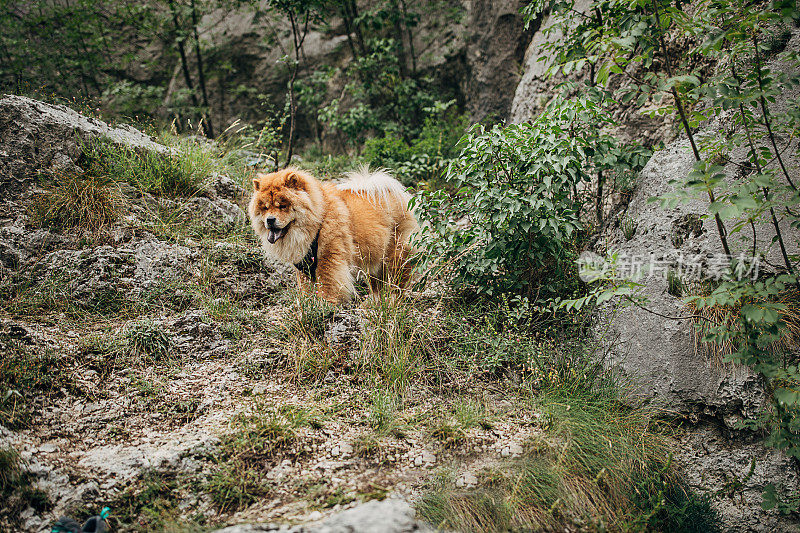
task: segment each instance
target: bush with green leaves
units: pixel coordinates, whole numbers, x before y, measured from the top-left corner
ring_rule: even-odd
[[[437,102],[432,106],[423,110],[427,115],[418,136],[413,138],[408,142],[397,133],[387,132],[383,136],[369,139],[365,142],[363,156],[372,166],[391,169],[404,185],[421,187],[442,185],[441,181],[444,176],[451,161],[457,154],[457,146],[460,139],[469,128],[469,117],[458,113],[454,106],[455,99],[445,103]]]
[[[398,40],[390,38],[375,38],[364,41],[365,50],[355,58],[345,72],[348,79],[353,80],[345,86],[342,97],[334,99],[319,110],[319,120],[332,130],[342,133],[349,142],[356,146],[361,145],[374,132],[379,131],[408,141],[418,136],[426,118],[437,104],[442,105],[429,79],[405,73],[398,55]]]
[[[410,146],[401,138],[395,134],[388,133],[382,137],[375,137],[367,140],[364,145],[363,157],[373,165],[382,168],[394,168],[400,163],[408,160],[413,152]]]
[[[459,157],[451,163],[447,178],[458,193],[438,191],[422,195],[422,217],[428,224],[422,244],[427,275],[435,275],[444,269],[456,285],[487,295],[509,292],[543,297],[576,291],[573,261],[584,226],[580,188],[591,182],[598,172],[642,165],[644,158],[638,158],[639,151],[630,149],[601,130],[614,121],[593,99],[582,97],[569,100],[557,98],[534,122],[508,126],[496,125],[491,128],[476,124],[461,141],[463,147]]]

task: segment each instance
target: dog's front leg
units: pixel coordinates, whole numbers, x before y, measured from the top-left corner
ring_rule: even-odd
[[[299,291],[304,295],[308,295],[310,291],[309,290],[311,283],[309,279],[299,270],[295,269],[296,278]]]
[[[321,258],[317,270],[317,295],[329,302],[333,304],[337,304],[345,302],[350,299],[354,292],[354,287],[350,267],[348,262],[337,257],[330,257],[326,258]]]

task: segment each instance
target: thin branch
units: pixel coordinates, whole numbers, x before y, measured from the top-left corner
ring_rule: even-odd
[[[677,91],[673,84],[671,91],[673,97],[684,129],[689,139],[692,150],[695,158],[698,162],[702,160],[699,151],[695,142],[693,134],[686,118],[684,107]],[[663,53],[667,74],[671,79],[673,76],[669,56],[660,19],[658,7],[656,0],[651,0],[654,7],[660,45]],[[725,255],[730,258],[731,254],[727,239],[727,231],[718,213],[714,213],[714,217],[720,239]],[[707,192],[709,200],[712,204],[716,201],[713,191],[709,188]]]
[[[775,151],[776,156],[782,171],[787,181],[796,192],[797,188],[791,179],[782,159],[781,154],[777,146],[776,140],[771,128],[768,108],[764,96],[763,81],[761,69],[761,62],[758,47],[758,42],[757,35],[753,34],[753,40],[755,52],[757,78],[759,86],[759,98],[765,125],[772,145]]]

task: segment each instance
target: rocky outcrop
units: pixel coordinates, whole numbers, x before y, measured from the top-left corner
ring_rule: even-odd
[[[520,123],[532,120],[542,111],[547,103],[554,95],[556,85],[564,79],[557,77],[551,77],[546,73],[550,64],[545,46],[555,43],[564,38],[560,31],[552,31],[557,19],[548,12],[541,14],[540,26],[534,34],[525,52],[523,60],[523,71],[519,82],[516,87],[510,110],[509,121],[513,123]],[[574,6],[575,11],[583,12],[590,4],[589,0],[578,0]]]
[[[148,136],[130,126],[112,127],[97,119],[83,115],[63,105],[54,105],[17,95],[3,95],[0,99],[0,192],[12,192],[13,183],[35,178],[41,174],[57,172],[71,172],[76,170],[81,153],[81,144],[92,138],[104,137],[116,142],[138,149],[164,152],[167,148],[155,142]]]
[[[32,428],[14,418],[0,421],[19,431],[11,431],[0,425],[0,447],[17,449],[32,486],[46,495],[47,509],[57,513],[111,499],[146,475],[196,472],[200,468],[196,458],[215,444],[227,418],[220,411],[231,410],[230,391],[243,387],[242,375],[229,363],[220,362],[231,355],[238,335],[206,309],[216,310],[223,317],[227,301],[260,309],[286,280],[287,270],[264,259],[258,245],[204,237],[248,231],[241,205],[245,191],[229,176],[210,174],[201,193],[191,198],[154,197],[126,183],[115,183],[125,207],[122,219],[94,233],[34,226],[27,207],[46,188],[57,185],[58,176],[81,172],[82,144],[101,137],[137,150],[166,154],[172,151],[131,127],[114,127],[64,107],[15,96],[0,97],[0,288],[3,298],[3,315],[9,314],[13,301],[25,301],[22,316],[0,317],[0,367],[17,357],[33,361],[58,355],[58,366],[52,368],[55,390],[38,390],[16,385],[36,420]],[[144,396],[136,393],[135,380],[129,373],[138,363],[133,356],[123,364],[127,335],[140,324],[150,325],[168,342],[170,359],[189,361],[184,381],[160,382],[163,377],[155,374],[148,379],[161,384]],[[22,508],[17,516],[6,516],[5,501],[0,507],[0,529],[16,530],[47,531],[56,517],[33,507]],[[97,345],[73,314],[101,314],[109,319],[107,330],[97,334],[113,344]],[[166,233],[159,231],[155,213],[169,213],[169,225],[195,228],[200,234],[196,240],[181,232]],[[132,426],[142,422],[141,441],[104,434],[108,427]],[[136,315],[146,309],[153,315],[146,319],[123,315],[123,308]]]
[[[697,426],[686,430],[684,443],[677,455],[694,488],[715,494],[714,505],[722,513],[728,531],[789,531],[789,522],[776,513],[763,511],[760,506],[763,487],[770,482],[794,492],[800,489],[800,481],[795,463],[778,451],[765,448],[754,435],[736,429],[738,421],[754,418],[764,408],[767,397],[761,379],[747,367],[722,364],[718,358],[693,342],[691,320],[671,318],[690,315],[679,295],[671,294],[666,273],[671,270],[686,282],[695,277],[695,264],[699,268],[701,277],[713,277],[720,264],[721,246],[714,219],[702,216],[708,212],[708,201],[701,199],[685,202],[667,210],[649,199],[675,192],[669,180],[683,180],[693,168],[694,160],[688,141],[677,141],[652,156],[642,173],[624,216],[601,236],[599,253],[614,249],[627,267],[654,264],[656,271],[642,279],[642,294],[647,297],[646,310],[635,306],[605,308],[596,330],[610,348],[610,363],[632,379],[639,397],[670,413],[677,413]],[[731,152],[726,175],[739,177],[741,168],[747,168],[748,152],[741,148]],[[773,237],[774,230],[766,214],[754,227],[759,246],[766,247]],[[798,232],[785,220],[780,223],[791,254],[797,252]],[[742,482],[742,489],[735,504],[721,495],[734,477]],[[718,131],[731,126],[724,117],[697,136],[715,139]],[[771,246],[760,269],[783,263],[777,246]],[[752,241],[729,236],[733,255],[748,251]],[[776,111],[782,109],[799,94],[796,90],[783,93],[775,104]],[[784,152],[789,168],[798,169],[800,161],[791,149]],[[623,219],[635,228],[633,235],[626,236],[619,222]],[[789,45],[793,49],[800,49],[800,32],[796,31]],[[748,470],[754,461],[754,474],[748,477]]]
[[[731,432],[712,420],[686,429],[678,434],[679,442],[674,456],[687,484],[697,492],[712,495],[711,503],[722,519],[722,530],[728,532],[797,532],[797,522],[791,517],[781,515],[774,511],[766,512],[761,508],[762,494],[767,484],[772,483],[785,494],[796,494],[800,486],[800,478],[794,461],[776,449],[765,446],[758,435]]]
[[[468,73],[464,86],[467,107],[473,120],[478,121],[488,117],[503,120],[507,118],[512,105],[513,89],[520,81],[520,69],[527,45],[533,34],[533,29],[525,30],[522,16],[520,11],[528,2],[516,0],[492,1],[483,1],[470,2],[469,19],[470,36],[466,56],[466,65]]]
[[[99,137],[139,150],[167,153],[171,150],[130,126],[113,127],[60,105],[52,105],[25,97],[7,95],[0,99],[0,269],[27,278],[59,284],[63,294],[70,294],[71,302],[83,308],[94,306],[99,298],[116,297],[135,300],[154,287],[188,282],[196,278],[205,256],[196,242],[166,242],[144,228],[150,227],[154,212],[170,213],[171,221],[218,232],[234,231],[245,224],[246,215],[240,206],[244,202],[245,191],[229,177],[217,174],[209,176],[200,195],[189,198],[155,197],[137,190],[126,183],[118,184],[128,214],[122,220],[91,239],[103,243],[95,246],[81,246],[82,232],[64,232],[32,226],[26,206],[40,190],[40,177],[80,172],[83,144]],[[229,276],[220,277],[213,282],[238,297],[252,297],[273,291],[284,279],[285,270],[264,261],[255,245],[244,248],[218,242],[210,255],[224,262],[226,257],[239,256],[238,262],[226,264]]]
[[[421,16],[412,33],[418,74],[441,89],[442,99],[453,98],[477,121],[489,116],[502,120],[508,117],[514,88],[520,79],[520,68],[532,31],[525,31],[520,9],[527,3],[520,0],[490,1],[486,0],[460,1],[417,8]],[[225,9],[209,13],[201,22],[201,38],[214,47],[213,61],[229,61],[232,66],[217,71],[208,86],[211,109],[218,130],[226,127],[237,119],[252,123],[263,120],[263,97],[277,109],[283,108],[290,72],[281,58],[293,49],[288,22],[283,17],[256,11],[250,8]],[[353,61],[342,20],[333,17],[324,29],[311,29],[303,44],[303,73],[330,68],[344,69]],[[157,47],[150,47],[148,61],[161,66],[157,73],[144,70],[130,73],[142,83],[163,84],[163,78],[171,79],[165,102],[182,86],[183,80],[176,57]],[[301,107],[297,133],[300,140],[317,140],[316,110]],[[325,101],[342,97],[344,85],[351,81],[338,72],[328,81],[325,88]],[[359,2],[359,10],[364,15],[377,6],[376,2]]]
[[[637,394],[666,412],[677,413],[698,425],[687,430],[677,456],[694,489],[714,494],[724,494],[725,485],[734,479],[745,480],[734,504],[727,495],[715,497],[714,505],[721,513],[728,531],[788,531],[788,521],[776,513],[763,511],[760,506],[763,487],[771,481],[792,492],[800,489],[800,480],[791,460],[776,450],[767,449],[755,438],[734,429],[740,420],[754,418],[765,406],[766,396],[761,379],[747,367],[721,364],[693,343],[691,321],[666,318],[690,315],[681,298],[669,293],[666,271],[699,263],[704,269],[713,268],[715,257],[719,257],[720,247],[713,218],[700,219],[700,214],[707,212],[707,203],[702,201],[689,202],[667,211],[648,199],[671,192],[668,180],[685,177],[693,166],[693,157],[687,141],[680,141],[655,154],[647,164],[625,215],[636,227],[634,236],[628,241],[619,225],[610,229],[602,240],[604,247],[616,251],[631,264],[645,264],[654,259],[660,267],[657,273],[642,280],[647,310],[632,306],[605,310],[596,331],[610,346],[610,363],[632,379]],[[759,226],[759,242],[768,242],[772,237],[771,227],[765,222]],[[756,474],[748,478],[747,473],[754,460]],[[774,249],[767,259],[778,262]]]
[[[525,51],[522,61],[522,73],[514,93],[508,117],[509,122],[517,124],[532,120],[540,114],[551,99],[560,92],[559,85],[567,79],[562,74],[547,72],[552,64],[547,47],[558,43],[564,39],[562,32],[554,29],[557,23],[557,17],[545,10],[538,22],[538,27]],[[624,105],[609,103],[609,110],[614,118],[621,125],[615,130],[616,136],[625,141],[632,141],[650,146],[659,142],[674,139],[675,133],[674,122],[670,116],[648,117],[641,113],[642,109],[630,104]],[[583,13],[592,3],[588,0],[577,0],[571,7],[576,13]],[[583,72],[570,74],[569,81],[587,82],[588,66]],[[609,88],[613,90],[618,88],[614,84],[626,84],[626,80],[617,79]],[[653,102],[646,102],[643,107],[653,106]]]

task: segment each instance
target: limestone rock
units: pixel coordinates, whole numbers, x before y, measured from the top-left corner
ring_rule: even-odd
[[[724,530],[739,533],[752,532],[795,531],[797,524],[791,517],[783,516],[775,511],[765,512],[760,508],[764,487],[769,483],[775,483],[782,494],[796,494],[800,487],[800,478],[792,460],[776,449],[765,447],[756,436],[730,434],[716,424],[703,424],[685,433],[675,456],[676,464],[681,467],[688,485],[700,493],[715,493],[719,496],[712,499],[711,504],[720,514],[725,525]],[[743,483],[741,488],[734,487],[738,483]]]
[[[0,184],[10,188],[14,183],[36,178],[41,174],[74,171],[78,169],[78,162],[81,155],[81,144],[93,138],[105,137],[113,141],[136,149],[166,152],[167,148],[154,142],[150,137],[129,126],[112,127],[97,119],[85,116],[65,106],[49,104],[26,97],[13,95],[3,95],[0,99],[0,138],[2,142],[0,149]]]
[[[713,503],[721,512],[725,527],[743,531],[782,529],[776,515],[761,510],[761,491],[768,480],[785,487],[797,487],[797,469],[788,458],[776,450],[767,450],[749,434],[731,432],[738,420],[755,417],[765,406],[766,396],[761,379],[747,367],[721,364],[693,344],[690,320],[669,319],[689,314],[681,298],[670,294],[666,273],[670,269],[677,271],[680,265],[702,264],[704,277],[712,277],[722,250],[714,218],[699,216],[708,212],[708,201],[701,199],[689,201],[667,209],[649,200],[675,191],[669,180],[683,180],[693,168],[694,160],[688,141],[677,141],[654,154],[643,170],[624,216],[636,223],[636,231],[630,239],[626,238],[619,224],[608,227],[601,239],[601,253],[610,249],[630,259],[630,264],[657,262],[658,271],[641,279],[649,311],[633,306],[612,308],[606,307],[595,327],[596,334],[609,348],[609,364],[631,377],[639,397],[662,409],[679,414],[696,423],[711,420],[727,435],[724,439],[701,424],[681,451],[685,473],[696,477],[695,486],[707,490],[715,485],[700,482],[714,477],[719,485],[723,470],[741,472],[756,457],[756,474],[735,506],[717,494]],[[749,158],[746,149],[731,150],[726,175],[739,177],[737,170]],[[754,227],[760,245],[771,241],[775,231],[765,215]],[[790,253],[797,253],[798,233],[785,221],[781,221],[781,228]],[[724,117],[696,135],[714,139],[721,129],[731,127]],[[731,237],[728,242],[734,255],[747,251],[752,243]],[[772,246],[762,267],[782,263],[777,246]],[[797,97],[799,90],[782,93],[775,105],[779,110]],[[794,151],[786,150],[787,166],[795,169],[800,161]],[[800,49],[800,31],[796,30],[788,46],[794,50]],[[717,452],[709,452],[709,441],[716,442]]]
[[[268,532],[295,533],[395,533],[434,532],[431,527],[415,518],[415,513],[412,507],[404,500],[390,498],[383,501],[372,500],[336,514],[318,523],[294,526],[283,526],[275,524],[243,525],[237,525],[218,530],[214,533],[245,533]]]

